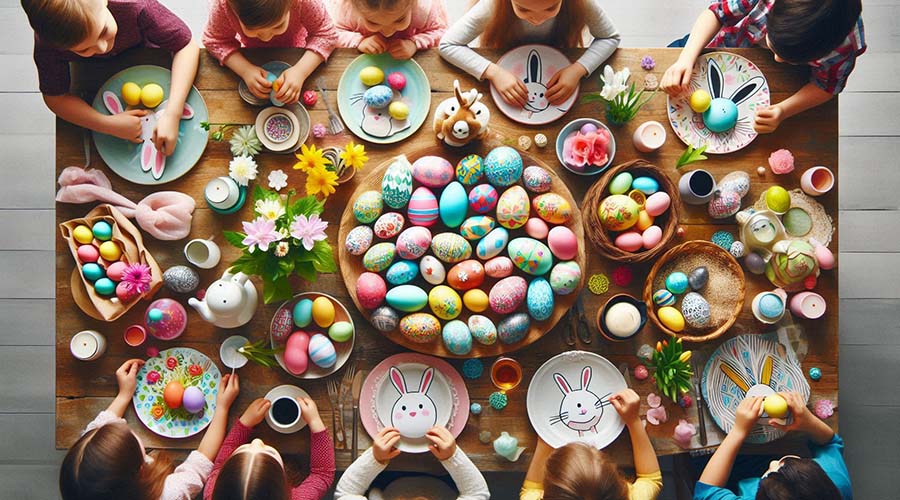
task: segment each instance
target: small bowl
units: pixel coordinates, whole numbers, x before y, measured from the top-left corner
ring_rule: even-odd
[[[586,176],[593,176],[604,172],[613,162],[616,151],[616,143],[615,138],[611,130],[604,124],[597,120],[589,118],[580,118],[567,123],[560,131],[556,139],[556,154],[559,162],[569,171],[577,175]],[[594,125],[599,129],[604,129],[609,133],[610,139],[608,146],[608,161],[604,166],[600,167],[590,166],[581,171],[576,170],[565,162],[563,156],[563,146],[566,138],[572,133],[581,129],[583,125],[589,123]]]
[[[275,153],[291,153],[297,150],[307,140],[310,130],[310,117],[305,108],[298,104],[280,107],[273,106],[263,109],[257,116],[255,123],[258,137],[267,151]],[[265,128],[266,124],[270,122],[274,116],[284,116],[291,122],[291,135],[286,139],[266,137]]]
[[[598,311],[597,318],[597,325],[601,334],[606,340],[614,342],[622,342],[630,340],[643,330],[648,318],[647,307],[645,303],[627,294],[617,294],[609,299],[601,310]],[[606,315],[611,307],[621,302],[625,302],[634,306],[638,311],[640,315],[640,319],[638,327],[631,335],[624,337],[617,336],[608,330],[606,320]]]

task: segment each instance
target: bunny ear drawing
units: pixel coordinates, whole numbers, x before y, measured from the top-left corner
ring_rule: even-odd
[[[589,366],[585,366],[582,371],[581,376],[581,390],[587,390],[592,377],[592,368]]]
[[[403,374],[400,370],[393,366],[389,370],[390,379],[392,384],[398,392],[402,395],[404,395],[408,392]]]
[[[722,86],[724,81],[721,70],[716,62],[713,58],[708,58],[708,64],[707,79],[710,92],[713,98],[722,98]]]
[[[428,390],[433,381],[434,368],[430,367],[423,372],[420,382],[419,393],[423,394],[427,393]]]
[[[754,95],[758,89],[760,89],[765,81],[761,76],[757,76],[750,79],[737,88],[729,99],[737,105]]]
[[[564,395],[568,395],[572,390],[564,376],[558,373],[554,373],[553,377],[557,385]]]
[[[542,77],[542,64],[540,56],[536,50],[532,49],[528,55],[526,63],[526,71],[527,75],[524,81],[526,83],[541,83]]]
[[[102,100],[105,106],[110,113],[114,115],[122,113],[124,111],[124,107],[116,94],[110,91],[105,91],[102,95]]]

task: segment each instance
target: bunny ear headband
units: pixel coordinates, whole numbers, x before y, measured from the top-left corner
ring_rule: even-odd
[[[129,218],[134,218],[140,227],[153,237],[160,240],[178,240],[187,237],[190,231],[192,216],[195,206],[195,200],[189,196],[180,192],[168,191],[154,193],[146,197],[137,204],[112,190],[111,183],[104,173],[98,170],[71,166],[64,169],[58,179],[60,187],[56,197],[56,202],[79,204],[99,201],[111,204]]]

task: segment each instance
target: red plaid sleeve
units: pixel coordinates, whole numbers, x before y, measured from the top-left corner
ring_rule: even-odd
[[[761,0],[715,0],[710,3],[709,8],[714,14],[723,26],[731,26],[748,16],[754,8]]]

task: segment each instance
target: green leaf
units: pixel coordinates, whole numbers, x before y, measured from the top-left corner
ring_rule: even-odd
[[[233,246],[242,249],[246,247],[242,242],[246,235],[243,233],[235,231],[225,230],[223,234],[227,242]]]
[[[310,282],[316,281],[317,277],[317,273],[313,264],[309,262],[298,262],[295,267],[295,273],[302,278]]]
[[[292,205],[292,211],[294,215],[304,214],[308,216],[314,214],[321,214],[324,210],[324,204],[311,195],[297,199]]]
[[[601,102],[605,102],[605,99],[598,93],[589,93],[582,96],[581,101],[583,103]]]
[[[287,256],[278,260],[278,267],[281,274],[286,277],[292,274],[295,266],[295,262]]]
[[[704,144],[696,149],[692,146],[688,146],[676,162],[675,168],[679,169],[689,164],[699,161],[705,160],[708,158],[703,154],[707,148],[709,144]]]
[[[286,276],[279,279],[275,279],[270,275],[263,275],[264,289],[263,291],[264,301],[267,304],[277,301],[287,300],[292,297],[292,292],[289,280]]]

